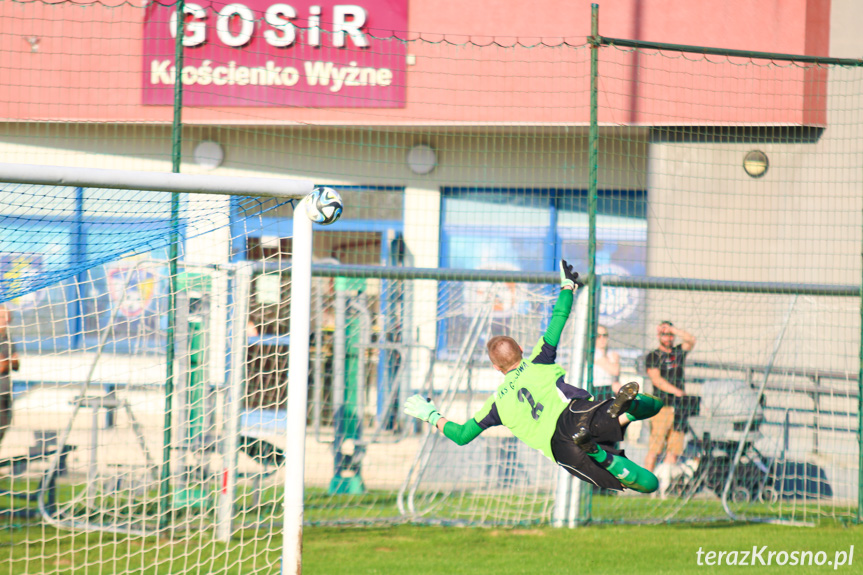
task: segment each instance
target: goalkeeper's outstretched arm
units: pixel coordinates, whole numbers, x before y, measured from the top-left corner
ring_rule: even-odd
[[[462,425],[448,420],[439,413],[432,402],[419,395],[413,395],[406,401],[404,412],[409,415],[430,423],[443,432],[445,436],[460,446],[468,443],[477,437],[483,430],[473,418]]]
[[[543,340],[551,346],[556,348],[571,310],[573,301],[573,292],[584,285],[578,278],[579,274],[573,270],[573,266],[567,263],[565,259],[560,261],[560,282],[561,290],[552,312],[552,317],[546,330],[543,336]]]

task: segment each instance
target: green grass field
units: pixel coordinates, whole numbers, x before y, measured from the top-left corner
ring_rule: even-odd
[[[519,574],[618,574],[625,573],[686,574],[704,570],[711,573],[730,573],[742,569],[758,573],[824,573],[833,571],[833,566],[754,566],[697,566],[697,549],[721,551],[751,549],[753,545],[768,546],[768,551],[825,551],[831,563],[836,551],[848,551],[851,545],[860,545],[863,528],[834,526],[807,528],[759,525],[733,525],[725,523],[708,525],[616,526],[598,526],[569,530],[544,528],[515,530],[404,526],[386,529],[347,530],[315,529],[306,532],[304,552],[304,574],[463,574],[492,573],[496,575]],[[863,564],[862,550],[850,566],[839,567],[838,571],[859,573]]]
[[[718,522],[635,525],[596,524],[572,530],[527,525],[517,528],[479,528],[448,526],[335,527],[315,524],[304,532],[304,574],[339,575],[373,574],[436,575],[490,573],[495,575],[522,574],[647,574],[730,573],[742,569],[757,573],[863,573],[863,526],[847,526],[825,517],[816,528]],[[54,528],[37,519],[17,519],[0,515],[0,575],[141,573],[151,575],[228,573],[238,575],[279,573],[281,531],[264,526],[238,530],[230,545],[212,542],[211,517],[197,529],[178,530],[171,536],[158,539]],[[658,522],[668,518],[723,517],[719,500],[692,500],[681,513],[679,500],[593,496],[593,516],[606,521],[636,520]],[[348,518],[371,521],[398,516],[393,493],[369,492],[359,496],[343,496],[337,505],[319,489],[307,492],[306,520],[316,523]],[[254,505],[244,495],[236,521],[257,522],[280,521],[280,514],[273,515],[277,493],[273,487]],[[769,566],[751,558],[745,565],[708,565],[707,552],[737,552],[736,562],[743,562],[741,551],[751,551],[754,546],[767,548],[762,556]],[[768,552],[812,552],[812,565],[780,565]],[[750,516],[783,514],[778,507],[754,503],[746,508]],[[819,516],[817,502],[812,503],[794,517],[814,522]],[[60,499],[70,499],[73,489],[85,489],[83,485],[59,487]],[[0,497],[0,508],[23,507],[7,496]],[[34,490],[34,485],[18,482],[13,487],[20,491]],[[844,564],[834,569],[837,552],[845,552]],[[838,515],[848,521],[855,511],[848,508]],[[814,565],[817,552],[823,552],[823,566]],[[854,557],[849,554],[852,544],[861,546]],[[473,501],[481,507],[490,505],[489,500]],[[0,481],[0,487],[11,489],[13,484]],[[698,565],[698,549],[704,552]]]
[[[494,529],[405,525],[390,527],[352,528],[312,527],[304,530],[304,575],[354,575],[358,574],[443,575],[490,573],[495,575],[536,574],[669,574],[750,572],[755,573],[834,573],[833,561],[837,551],[849,551],[852,545],[858,546],[850,565],[843,565],[834,571],[849,573],[863,572],[863,526],[845,527],[831,523],[816,528],[715,523],[643,526],[592,526],[575,529]],[[0,572],[12,575],[47,573],[104,575],[129,572],[153,574],[278,573],[280,536],[247,540],[241,533],[228,548],[204,539],[161,540],[156,550],[152,541],[107,534],[72,535],[59,532],[52,538],[52,529],[42,526],[16,526],[6,523],[0,531]],[[710,566],[697,564],[697,551],[751,551],[753,545],[766,546],[764,561],[769,551],[824,551],[825,565],[779,566],[774,559],[771,566]]]

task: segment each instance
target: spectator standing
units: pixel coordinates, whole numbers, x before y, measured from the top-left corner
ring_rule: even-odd
[[[645,361],[647,375],[653,383],[654,395],[663,401],[665,405],[651,421],[651,430],[648,451],[645,461],[645,468],[650,471],[654,470],[659,457],[664,451],[666,463],[675,464],[684,449],[684,431],[675,427],[675,410],[683,408],[685,394],[685,362],[687,354],[695,347],[696,339],[693,335],[675,326],[669,321],[662,321],[657,327],[657,334],[659,341],[659,347],[648,354]],[[674,343],[679,336],[681,343]]]
[[[620,369],[620,357],[618,353],[608,349],[610,335],[606,326],[598,325],[595,348],[593,380],[595,401],[601,401],[615,397],[621,386],[619,381]]]

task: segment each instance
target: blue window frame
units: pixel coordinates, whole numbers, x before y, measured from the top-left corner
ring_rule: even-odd
[[[14,299],[7,304],[28,329],[15,343],[28,352],[48,352],[95,347],[99,340],[99,329],[107,325],[117,311],[112,337],[107,340],[106,351],[125,353],[144,347],[155,353],[164,353],[163,319],[167,289],[166,272],[153,266],[132,269],[128,264],[115,262],[117,255],[133,246],[142,259],[148,256],[165,261],[168,248],[161,247],[142,254],[139,247],[165,245],[166,231],[170,229],[170,193],[136,192],[136,198],[140,213],[129,213],[128,191],[73,188],[64,196],[43,193],[40,186],[33,197],[56,198],[41,209],[39,219],[8,213],[3,214],[15,222],[15,231],[5,234],[0,241],[0,270],[6,284],[22,266],[48,278],[53,285]],[[181,243],[185,236],[185,226],[181,223],[178,231]],[[116,277],[121,266],[123,282],[119,285]],[[58,275],[66,275],[68,279],[53,283]],[[21,193],[11,187],[0,192]],[[122,299],[124,305],[116,309]]]
[[[588,237],[587,191],[555,188],[457,188],[442,189],[440,267],[485,270],[556,271],[561,256],[586,273]],[[597,274],[644,275],[646,260],[646,193],[642,191],[618,190],[599,190],[597,205]],[[438,333],[438,349],[441,359],[454,356],[480,299],[484,297],[482,284],[441,282],[439,290],[439,316],[447,318],[440,322]],[[541,299],[529,297],[531,289],[552,294],[551,287],[514,285],[509,289],[499,291],[492,312],[493,331],[519,338],[510,319],[514,315],[533,311],[545,316],[534,302]],[[611,325],[635,321],[640,311],[638,294],[604,289],[600,320]],[[538,337],[540,326],[532,326],[530,337]]]
[[[273,203],[264,206],[264,210],[256,215],[245,214],[242,208],[243,198],[233,197],[231,203],[231,234],[232,240],[231,261],[247,261],[249,253],[249,241],[269,239],[269,243],[279,247],[273,248],[276,252],[289,252],[290,250],[283,247],[283,240],[293,237],[293,207],[286,209]],[[403,231],[403,221],[390,219],[352,219],[344,216],[336,222],[326,226],[315,225],[315,235],[355,233],[380,235],[380,261],[389,262],[391,257],[391,242],[386,240],[388,236],[401,236]],[[404,187],[388,186],[330,186],[341,192],[403,192]],[[289,335],[261,333],[248,339],[251,344],[264,343],[271,345],[289,346]],[[386,302],[387,292],[385,284],[381,289],[382,307]]]
[[[252,215],[247,219],[242,212],[240,198],[233,196],[231,204],[232,261],[242,261],[246,259],[248,238],[261,238],[266,236],[278,238],[291,238],[293,234],[292,208],[288,210],[277,208],[262,212],[258,215]],[[380,219],[371,217],[357,218],[348,217],[350,212],[345,212],[337,222],[326,226],[314,226],[317,233],[342,232],[378,233],[386,234],[391,232],[401,234],[403,230],[403,216],[399,213],[399,219],[385,218]],[[400,186],[335,186],[329,186],[341,192],[403,192],[404,188]],[[382,261],[389,261],[389,242],[382,242],[381,251]],[[370,206],[363,206],[368,215],[373,215],[373,211],[369,210]],[[267,206],[273,208],[275,204]]]
[[[330,238],[342,237],[354,240],[370,240],[370,243],[379,242],[379,255],[373,259],[375,264],[384,263],[391,266],[398,253],[398,242],[403,233],[403,213],[400,201],[395,203],[387,194],[404,194],[404,188],[400,186],[332,186],[345,196],[346,210],[338,221],[328,226],[315,226],[316,250]],[[231,218],[232,242],[232,261],[249,260],[250,253],[255,255],[255,259],[264,258],[277,254],[290,254],[288,243],[293,235],[293,210],[269,204],[272,209],[250,216],[242,211],[239,199],[232,200]],[[398,328],[390,329],[396,322],[395,316],[396,298],[402,298],[401,292],[391,293],[388,281],[382,281],[380,289],[380,309],[387,310],[385,331],[397,332]],[[279,346],[289,346],[289,335],[268,333],[265,325],[264,333],[249,338],[249,343]],[[390,368],[384,360],[378,363],[378,385],[379,410],[383,407],[387,389],[379,383],[387,380],[385,371]],[[359,201],[366,192],[383,194],[367,201]],[[383,419],[384,413],[378,412],[379,419]],[[252,293],[252,299],[255,304],[256,294]],[[352,261],[345,261],[342,263],[359,263]],[[355,194],[352,199],[348,194]]]

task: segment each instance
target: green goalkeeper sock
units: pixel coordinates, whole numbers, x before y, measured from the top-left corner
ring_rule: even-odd
[[[630,489],[643,493],[651,493],[657,490],[658,486],[658,480],[654,474],[622,456],[611,455],[597,445],[597,452],[587,454],[604,467],[619,480],[622,485]]]
[[[651,395],[643,394],[637,394],[624,414],[630,422],[640,420],[647,419],[657,414],[664,405],[663,401]]]

